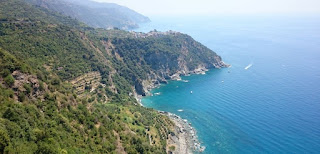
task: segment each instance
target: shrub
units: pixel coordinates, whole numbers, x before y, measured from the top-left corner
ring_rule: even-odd
[[[26,83],[22,86],[26,89],[26,94],[30,94],[32,90],[31,86],[29,86],[31,85]]]
[[[29,69],[26,64],[22,64],[20,68],[21,72],[26,73],[30,72],[29,71]]]
[[[19,101],[22,102],[25,100],[25,94],[23,93],[19,93],[18,98]]]
[[[44,90],[44,87],[43,82],[40,81],[39,84],[39,90],[42,91]]]
[[[175,151],[175,146],[171,146],[168,148],[172,151]]]
[[[55,78],[51,81],[52,85],[60,85],[60,80],[57,78]]]
[[[8,76],[4,78],[5,83],[9,86],[10,86],[10,87],[14,84],[15,80],[12,76],[12,75],[9,74]]]
[[[6,69],[4,69],[1,73],[2,77],[6,77],[7,76],[11,73],[10,70]]]
[[[41,80],[44,80],[45,78],[42,72],[41,71],[37,71],[37,78]]]

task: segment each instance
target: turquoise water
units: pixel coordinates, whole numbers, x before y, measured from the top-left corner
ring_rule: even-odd
[[[143,25],[138,31],[146,32],[154,29],[161,30],[174,30],[186,33],[218,53],[226,63],[232,64],[231,68],[210,71],[205,75],[194,75],[182,78],[190,82],[172,81],[151,92],[161,92],[160,96],[147,97],[142,100],[144,105],[158,110],[169,111],[189,120],[198,132],[200,141],[207,147],[205,153],[320,153],[320,147],[320,22],[319,18],[245,18],[241,17],[201,18],[164,18],[156,17],[151,18],[153,22]],[[253,64],[250,68],[245,69],[249,64]],[[184,112],[178,112],[181,108]]]

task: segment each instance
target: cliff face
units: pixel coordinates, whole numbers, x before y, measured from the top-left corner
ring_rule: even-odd
[[[160,32],[138,33],[131,32],[131,35],[127,35],[126,37],[109,38],[114,46],[113,53],[120,56],[125,64],[128,68],[133,67],[130,65],[134,65],[139,69],[132,69],[133,77],[128,77],[132,79],[139,78],[139,80],[134,80],[137,93],[141,95],[146,95],[150,89],[161,83],[165,83],[169,80],[179,80],[181,75],[198,74],[203,73],[209,69],[227,67],[228,65],[223,62],[220,56],[219,56],[214,52],[193,39],[188,35],[177,32],[170,31],[168,32]]]

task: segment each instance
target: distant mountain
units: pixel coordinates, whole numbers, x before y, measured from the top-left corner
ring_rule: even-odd
[[[35,5],[47,8],[47,9],[55,11],[67,16],[78,19],[79,20],[94,28],[112,28],[116,27],[122,29],[130,29],[137,28],[139,23],[143,23],[151,21],[150,19],[126,7],[111,3],[101,3],[88,0],[25,0],[25,1]]]

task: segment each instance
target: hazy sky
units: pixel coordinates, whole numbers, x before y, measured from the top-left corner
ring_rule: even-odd
[[[266,15],[271,14],[320,14],[320,0],[95,0],[93,1],[106,2],[111,2],[126,6],[136,11],[145,15],[166,15],[195,14],[218,15],[225,14],[223,15],[246,14],[262,14]]]

